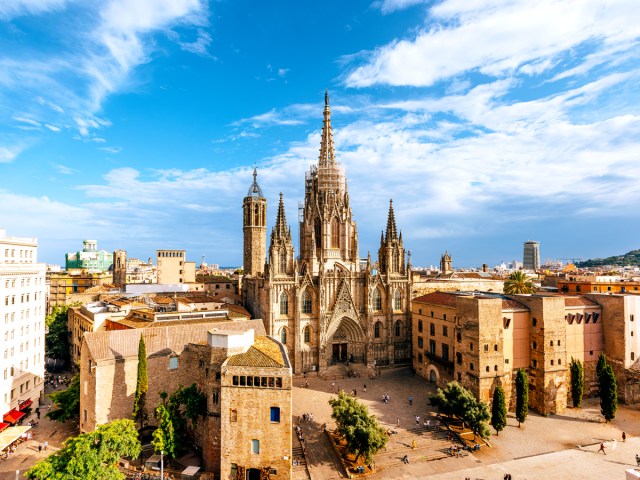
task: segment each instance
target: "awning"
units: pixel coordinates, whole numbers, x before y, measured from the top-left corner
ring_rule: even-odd
[[[10,445],[16,440],[32,428],[28,426],[19,426],[17,427],[10,427],[0,433],[0,451],[4,450],[4,449]]]
[[[23,417],[25,416],[25,413],[21,412],[17,410],[14,409],[9,412],[3,416],[3,418],[4,422],[8,422],[9,423],[14,424]]]
[[[0,432],[4,430],[5,429],[10,426],[8,423],[6,423],[0,422]]]
[[[196,474],[200,469],[200,467],[194,466],[189,466],[180,474],[183,476],[191,476]]]
[[[27,399],[19,405],[19,410],[23,411],[24,410],[31,406],[33,402],[32,401],[31,399]]]

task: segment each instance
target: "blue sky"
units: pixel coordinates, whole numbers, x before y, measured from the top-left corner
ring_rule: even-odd
[[[436,264],[447,249],[457,267],[522,258],[522,243],[530,238],[541,242],[541,258],[605,257],[640,247],[640,78],[640,11],[635,0],[499,0],[274,2],[181,0],[5,0],[0,3],[0,224],[13,236],[38,236],[41,261],[63,263],[65,252],[80,248],[82,239],[97,238],[100,249],[126,248],[132,257],[153,257],[157,248],[185,248],[190,259],[237,266],[242,262],[241,206],[257,164],[259,182],[269,202],[269,231],[273,224],[279,192],[283,192],[289,222],[297,239],[297,206],[304,193],[304,172],[317,160],[325,88],[330,90],[336,152],[346,171],[362,256],[377,251],[380,233],[385,226],[389,199],[393,198],[398,226],[416,265]]]

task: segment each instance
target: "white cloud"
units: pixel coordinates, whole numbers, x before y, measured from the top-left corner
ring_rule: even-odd
[[[353,87],[364,87],[379,84],[417,86],[427,86],[468,71],[476,71],[493,76],[503,76],[524,67],[526,75],[538,74],[554,65],[555,57],[588,41],[595,42],[610,51],[621,52],[629,49],[640,35],[640,12],[634,0],[613,0],[605,4],[597,0],[584,0],[578,3],[568,0],[542,0],[538,2],[507,0],[488,3],[453,0],[447,0],[429,9],[429,25],[413,38],[394,41],[374,51],[367,63],[350,72],[346,78],[346,85]]]
[[[41,125],[39,122],[29,118],[14,116],[13,119],[19,122],[27,124],[36,127],[40,127]]]
[[[67,2],[64,0],[3,0],[0,4],[0,18],[9,19],[24,15],[31,15],[53,10],[59,10],[63,8]]]
[[[276,111],[276,109],[273,109],[268,112],[244,119],[239,120],[232,123],[232,126],[239,126],[248,123],[252,125],[255,128],[262,126],[273,125],[279,125],[290,126],[303,124],[304,122],[298,119],[288,117],[286,113]]]
[[[51,131],[56,132],[62,131],[61,130],[61,128],[57,126],[49,124],[44,124],[45,127]]]
[[[53,166],[59,173],[66,175],[69,175],[75,173],[75,170],[71,168],[61,164],[58,164]]]
[[[15,158],[23,149],[23,147],[17,146],[8,147],[4,146],[0,146],[0,163],[7,163],[12,162]]]
[[[402,10],[415,5],[427,3],[427,0],[381,0],[383,1],[376,2],[375,6],[379,7],[382,13],[386,14],[394,12],[398,10]]]
[[[116,154],[120,153],[122,151],[122,147],[100,147],[100,150],[107,152],[107,153]]]

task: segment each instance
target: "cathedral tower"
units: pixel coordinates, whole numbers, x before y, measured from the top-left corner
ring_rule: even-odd
[[[243,256],[245,276],[254,276],[264,271],[266,256],[266,208],[267,204],[262,192],[257,182],[257,169],[254,168],[253,177],[253,182],[243,202],[243,217],[244,251]]]
[[[112,265],[113,284],[122,289],[126,289],[126,266],[127,254],[125,250],[117,250],[113,252],[113,267]]]
[[[452,273],[453,273],[452,262],[452,258],[448,252],[449,251],[445,251],[441,258],[440,265],[440,271],[441,275],[448,275]]]
[[[287,225],[286,220],[282,193],[280,193],[280,197],[277,215],[276,222],[271,234],[268,265],[270,276],[279,275],[293,275],[294,265],[294,250],[292,240],[291,230]]]
[[[405,251],[403,246],[402,233],[398,234],[392,200],[390,202],[386,232],[383,232],[381,236],[381,243],[378,256],[379,260],[380,272],[384,274],[405,274],[405,263],[404,261]]]

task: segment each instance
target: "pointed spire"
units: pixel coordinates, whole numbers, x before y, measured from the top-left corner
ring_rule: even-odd
[[[386,235],[385,239],[388,241],[392,240],[397,239],[397,234],[395,218],[393,207],[393,201],[391,198],[390,202],[388,218],[387,224]]]
[[[253,176],[253,182],[248,191],[247,197],[254,197],[256,196],[264,199],[262,191],[257,182],[257,167],[254,167]]]
[[[319,161],[319,166],[326,166],[334,164],[334,147],[332,135],[329,100],[328,89],[325,93],[325,101],[324,114],[323,127],[321,135],[321,141]]]
[[[287,230],[288,232],[286,221],[284,205],[283,200],[283,195],[281,192],[279,202],[275,226],[274,230],[276,237],[281,238],[285,238],[287,235]]]

